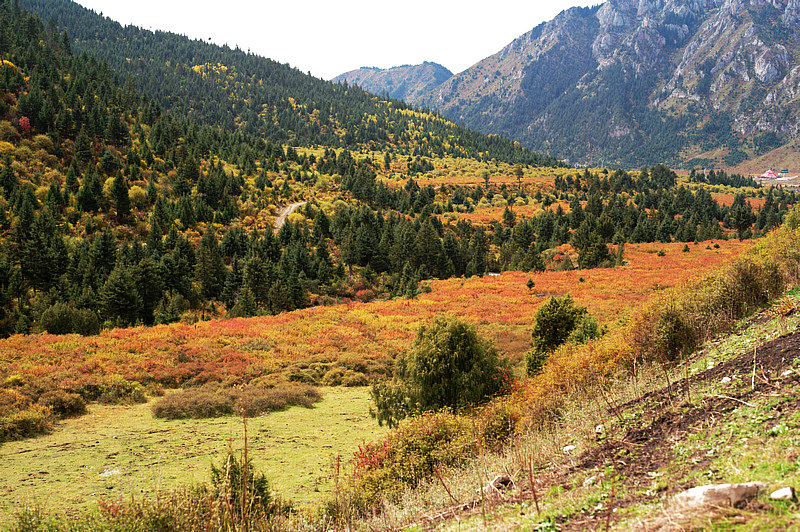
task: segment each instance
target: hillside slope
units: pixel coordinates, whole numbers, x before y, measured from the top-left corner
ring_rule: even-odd
[[[414,113],[405,103],[376,97],[356,87],[348,87],[316,78],[289,66],[241,50],[212,44],[167,32],[153,32],[133,26],[123,26],[70,0],[23,0],[20,5],[40,15],[43,20],[52,20],[59,31],[66,31],[72,39],[72,48],[103,60],[127,83],[168,111],[198,122],[297,146],[319,145],[351,148],[364,145],[397,149],[402,153],[450,154],[475,158],[482,154],[491,159],[541,165],[559,164],[553,159],[533,154],[505,138],[478,133],[431,114]],[[427,148],[416,150],[422,143]]]
[[[425,62],[418,65],[407,65],[384,69],[364,67],[341,74],[332,80],[335,84],[345,81],[352,85],[357,85],[369,92],[377,94],[387,94],[391,98],[405,101],[411,104],[417,103],[422,95],[440,85],[454,75],[451,71],[439,64],[430,62]]]
[[[770,499],[772,491],[799,485],[797,428],[800,424],[800,359],[797,355],[800,341],[794,294],[788,306],[768,309],[743,322],[737,331],[707,343],[702,351],[671,374],[670,381],[654,376],[641,392],[631,387],[610,392],[602,410],[586,409],[584,421],[574,418],[574,424],[561,432],[553,448],[545,451],[553,461],[533,474],[523,470],[517,478],[519,490],[490,496],[488,517],[466,504],[421,520],[429,529],[456,530],[484,524],[492,529],[583,530],[591,529],[622,530],[795,530],[798,518],[796,501]],[[680,507],[673,498],[679,493],[697,486],[763,482],[758,495],[728,507]],[[536,504],[531,486],[537,486]]]
[[[610,0],[595,8],[572,8],[514,40],[502,50],[454,76],[419,100],[420,104],[442,111],[446,116],[486,132],[504,133],[532,148],[544,149],[575,164],[619,164],[631,167],[665,161],[674,164],[735,164],[784,144],[797,134],[797,80],[800,73],[797,43],[800,7],[795,0],[766,2],[735,0]]]

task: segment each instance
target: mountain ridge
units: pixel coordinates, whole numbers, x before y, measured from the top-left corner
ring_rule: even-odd
[[[545,150],[573,164],[637,166],[659,162],[685,166],[736,166],[789,143],[797,136],[800,111],[800,6],[799,0],[609,0],[595,7],[572,7],[511,41],[507,46],[409,102],[415,105],[436,110],[446,117],[482,132],[504,134],[532,149]],[[380,92],[381,86],[366,89]]]
[[[417,65],[402,65],[386,69],[374,67],[363,67],[344,73],[332,79],[334,83],[346,82],[351,85],[356,84],[366,91],[381,94],[386,93],[390,98],[403,100],[411,104],[417,103],[425,93],[440,85],[454,75],[451,71],[438,63],[426,61]]]

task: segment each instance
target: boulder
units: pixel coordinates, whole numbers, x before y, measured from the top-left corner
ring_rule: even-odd
[[[735,506],[741,503],[746,502],[756,497],[761,489],[765,488],[767,484],[760,482],[751,482],[738,484],[722,484],[699,486],[680,493],[674,496],[672,500],[672,506],[678,509],[682,509],[702,507],[726,507]]]
[[[795,492],[793,487],[786,487],[775,491],[771,493],[770,498],[773,500],[786,500],[790,501],[795,500]]]

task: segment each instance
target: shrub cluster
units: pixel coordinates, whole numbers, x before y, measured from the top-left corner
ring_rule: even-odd
[[[52,334],[67,334],[76,333],[86,336],[99,334],[100,330],[100,322],[96,313],[88,309],[77,309],[65,303],[58,302],[43,312],[40,319],[39,326],[42,330]]]
[[[0,385],[0,442],[32,437],[49,431],[58,419],[73,417],[85,414],[87,401],[118,404],[128,404],[146,402],[144,388],[137,382],[127,380],[118,375],[102,376],[92,376],[91,378],[60,382],[53,377],[23,377],[16,374],[6,378]]]
[[[49,408],[39,405],[32,405],[22,409],[10,409],[6,412],[0,413],[0,443],[7,441],[17,440],[26,438],[49,432],[52,427],[52,417]]]
[[[249,417],[257,416],[266,413],[285,409],[291,406],[302,406],[308,408],[321,399],[321,395],[317,389],[312,386],[303,384],[293,384],[276,387],[249,385],[233,388],[227,387],[217,384],[208,384],[200,387],[182,390],[165,395],[153,404],[152,410],[155,417],[171,419],[196,418],[206,418],[237,414],[243,414]]]
[[[365,386],[375,381],[386,377],[390,372],[386,360],[369,360],[349,358],[335,361],[327,361],[319,360],[299,361],[289,366],[285,372],[286,380],[320,386],[344,386],[348,387]]]
[[[384,441],[365,444],[354,455],[355,468],[346,490],[346,503],[349,508],[362,512],[377,510],[382,499],[397,497],[406,486],[412,487],[435,474],[433,469],[463,464],[478,451],[478,444],[472,421],[467,417],[445,412],[426,413],[404,420],[390,432]],[[331,508],[333,515],[338,515],[343,508]]]

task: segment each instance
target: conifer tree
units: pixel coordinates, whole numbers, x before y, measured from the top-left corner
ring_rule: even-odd
[[[210,226],[206,231],[201,240],[197,253],[197,257],[196,276],[200,286],[200,295],[206,301],[210,301],[218,297],[221,292],[225,278],[226,270],[221,254],[219,250],[218,243],[214,229]]]
[[[112,193],[114,200],[117,213],[117,218],[122,222],[126,221],[130,213],[130,203],[129,190],[124,178],[121,174],[118,173],[113,182]]]

